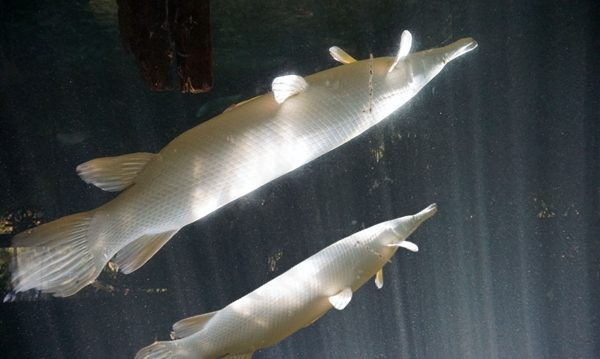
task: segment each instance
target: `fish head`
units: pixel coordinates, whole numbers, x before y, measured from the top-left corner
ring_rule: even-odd
[[[441,72],[448,63],[474,49],[479,45],[473,38],[464,38],[446,46],[408,54],[410,46],[410,40],[406,41],[404,34],[397,57],[382,57],[374,59],[372,66],[374,70],[373,93],[374,91],[373,102],[381,116],[385,117],[400,107],[413,97],[426,85]]]
[[[409,72],[413,79],[413,86],[420,87],[424,86],[436,76],[437,76],[446,65],[453,60],[477,48],[478,44],[473,38],[463,38],[446,46],[417,52],[406,57],[404,63],[404,70]],[[401,66],[397,66],[395,69],[391,69],[390,74],[394,73]]]
[[[389,230],[384,242],[382,245],[390,247],[404,247],[412,251],[417,251],[418,249],[415,244],[405,241],[422,223],[433,216],[437,211],[437,205],[434,203],[416,214],[402,217],[387,222]]]

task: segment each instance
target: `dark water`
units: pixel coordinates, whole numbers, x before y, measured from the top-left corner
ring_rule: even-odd
[[[133,61],[121,45],[111,2],[95,1],[3,1],[0,13],[0,214],[21,226],[97,207],[114,196],[84,184],[76,175],[74,166],[93,158],[142,151],[155,152],[180,133],[218,113],[232,103],[268,90],[273,77],[286,73],[308,74],[334,65],[326,49],[336,44],[359,58],[395,54],[402,29],[412,30],[415,49],[427,49],[468,35],[478,40],[480,48],[456,61],[399,112],[355,140],[180,231],[149,263],[128,277],[105,271],[96,284],[69,298],[57,299],[28,293],[15,302],[0,304],[0,357],[5,358],[132,358],[137,350],[157,339],[167,339],[171,324],[184,317],[216,310],[259,286],[334,241],[370,225],[416,211],[436,201],[441,211],[411,237],[421,248],[420,253],[399,252],[386,270],[384,288],[378,291],[371,282],[357,292],[346,310],[332,312],[274,347],[257,352],[254,358],[600,358],[600,161],[598,5],[593,2],[408,2],[310,1],[283,2],[219,1],[212,2],[215,88],[206,96],[148,92],[143,86]],[[12,236],[4,226],[0,243],[7,247]]]

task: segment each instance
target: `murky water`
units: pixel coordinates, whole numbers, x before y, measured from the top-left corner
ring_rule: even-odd
[[[272,79],[281,74],[307,75],[336,65],[326,50],[336,44],[357,58],[395,55],[401,30],[411,30],[415,49],[428,49],[469,35],[479,41],[479,49],[452,63],[414,99],[389,119],[347,144],[186,227],[141,269],[126,277],[107,267],[97,282],[65,300],[32,292],[10,295],[7,274],[8,249],[0,257],[0,280],[10,302],[0,304],[0,346],[3,358],[132,358],[138,350],[156,340],[167,340],[172,323],[188,316],[213,311],[248,293],[333,242],[370,225],[416,211],[436,201],[440,212],[410,238],[420,246],[420,253],[399,252],[385,270],[385,285],[380,291],[370,282],[357,292],[346,309],[332,312],[274,347],[258,351],[253,358],[588,358],[600,357],[600,138],[597,57],[599,46],[592,2],[552,3],[393,2],[265,2],[259,7],[252,2],[221,1],[212,3],[212,20],[215,86],[211,93],[195,95],[145,90],[133,60],[120,43],[115,6],[110,1],[6,2],[0,15],[0,187],[0,245],[7,247],[13,234],[33,225],[99,206],[115,196],[82,183],[73,169],[89,159],[141,151],[156,152],[179,134],[238,102],[269,90]]]

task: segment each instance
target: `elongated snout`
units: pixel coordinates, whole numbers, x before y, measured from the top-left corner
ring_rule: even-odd
[[[397,68],[403,68],[408,71],[408,75],[412,80],[411,85],[413,89],[419,90],[440,73],[447,63],[474,49],[478,46],[477,42],[471,38],[463,38],[451,44],[439,48],[435,48],[415,53],[408,56],[405,60],[405,67],[397,66]]]
[[[413,216],[415,221],[418,221],[419,224],[432,217],[437,211],[437,204],[433,203],[421,211],[414,215]]]
[[[398,236],[398,241],[404,241],[411,234],[425,221],[433,216],[437,211],[437,206],[435,203],[430,205],[426,208],[419,212],[413,215],[409,216],[402,217],[397,219],[392,222],[392,229],[394,233]]]
[[[440,51],[443,57],[443,62],[447,63],[459,57],[468,52],[477,48],[478,44],[474,39],[470,38],[463,38],[453,43],[441,48],[437,49],[437,51]]]

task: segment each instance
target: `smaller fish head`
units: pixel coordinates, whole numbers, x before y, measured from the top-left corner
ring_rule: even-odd
[[[375,229],[375,233],[368,238],[363,244],[364,248],[374,254],[381,258],[382,262],[388,261],[396,252],[398,248],[397,244],[398,242],[397,235],[388,224],[388,222],[383,222]]]
[[[421,211],[413,215],[403,217],[390,221],[390,226],[391,230],[390,232],[394,234],[394,242],[389,244],[396,244],[400,243],[404,241],[426,220],[432,217],[437,211],[437,205],[434,203],[429,206]]]
[[[395,232],[393,228],[386,223],[381,226],[377,234],[372,237],[369,242],[373,247],[380,248],[387,248],[394,244],[398,242],[398,236]]]

